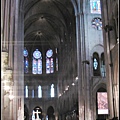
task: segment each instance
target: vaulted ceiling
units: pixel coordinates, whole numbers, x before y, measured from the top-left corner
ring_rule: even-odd
[[[74,21],[74,17],[75,19],[73,4],[72,6],[71,0],[27,0],[25,1],[24,10],[24,34],[25,46],[32,46],[32,48],[37,47],[49,47],[53,48],[58,47],[62,44],[68,45],[66,44],[70,42],[71,42],[73,38],[72,36],[74,33],[75,26]]]

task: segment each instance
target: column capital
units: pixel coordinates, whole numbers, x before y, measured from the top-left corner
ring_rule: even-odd
[[[12,83],[13,78],[12,74],[13,72],[11,68],[6,68],[6,74],[5,72],[6,80],[10,80]]]
[[[76,16],[76,17],[84,14],[82,10],[81,12],[77,13]]]

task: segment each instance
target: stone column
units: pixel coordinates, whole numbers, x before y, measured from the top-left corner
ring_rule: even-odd
[[[82,77],[81,72],[82,74],[82,68],[81,70],[82,67],[82,63],[81,65],[82,61],[82,57],[81,59],[82,55],[81,52],[82,54],[82,43],[81,42],[82,40],[80,35],[81,35],[80,27],[81,23],[81,18],[80,20],[81,17],[79,13],[76,15],[76,32],[77,46],[77,65],[78,63],[77,68],[78,82],[78,101],[79,115],[79,120],[84,120],[84,104],[83,100],[82,87]]]
[[[48,96],[48,86],[42,86],[42,91],[43,95],[42,93],[43,97],[43,98],[47,98]]]
[[[109,119],[110,119],[114,117],[114,113],[113,108],[114,110],[113,105],[113,96],[112,92],[113,94],[112,88],[113,90],[112,85],[112,75],[111,77],[112,73],[111,68],[109,64],[111,64],[112,61],[111,60],[110,45],[109,47],[110,42],[110,38],[108,37],[110,37],[108,32],[106,32],[103,28],[103,37],[104,41],[102,42],[104,42],[105,52],[105,60],[107,61],[106,64],[106,77],[107,83],[106,81],[107,87],[108,98],[108,102],[109,116],[110,114]],[[108,16],[109,14],[107,12],[108,8],[107,7],[107,3],[108,5],[107,1],[101,0],[102,9],[103,7],[104,9],[102,11],[102,15],[101,13],[104,23],[103,21],[102,26],[108,25],[109,24],[108,21],[109,16]]]
[[[4,24],[4,16],[5,12],[4,14],[5,5],[5,1],[1,1],[1,42],[2,40],[1,44],[2,42],[1,47],[1,51],[3,47],[4,49],[4,26],[3,28]]]
[[[55,120],[58,120],[58,113],[55,113]]]
[[[114,102],[115,112],[115,116],[118,117],[119,117],[119,106],[118,108],[119,104],[118,105],[119,101],[118,94],[119,94],[118,85],[114,85],[114,89],[113,87],[114,91]]]
[[[9,23],[8,25],[9,21],[9,8],[10,4],[9,6],[10,2],[11,1],[6,1],[5,4],[5,18],[4,23],[5,21],[4,26],[4,41],[3,45],[4,43],[4,48],[8,49],[8,44],[9,30]]]
[[[9,93],[5,93],[4,96],[4,120],[9,120],[10,116],[9,117],[10,111],[10,105],[9,107],[10,103],[9,98]]]
[[[13,38],[14,34],[13,28],[14,26],[14,10],[12,6],[14,4],[12,2],[14,1],[11,0],[11,4],[10,8],[11,6],[10,11],[11,11],[10,14],[10,29],[9,34],[10,32],[9,41],[9,59],[8,63],[9,61],[8,65],[9,67],[13,67],[13,44],[14,36]]]
[[[32,98],[32,86],[30,84],[28,87],[28,98]]]
[[[9,86],[9,90],[7,96],[9,98],[7,98],[9,102],[8,103],[9,108],[8,111],[9,109],[8,115],[9,113],[9,117],[7,116],[10,120],[11,118],[12,109],[11,111],[12,103],[11,105],[12,102],[11,101],[13,98],[12,99],[13,95],[13,80],[12,73],[13,75],[12,69],[8,68],[6,68],[5,79],[5,81],[6,79],[8,83],[5,84],[8,86]]]
[[[35,85],[34,88],[34,97],[37,98],[38,98],[38,86]]]
[[[3,85],[3,81],[1,81],[1,120],[3,120],[3,115],[4,109],[3,105],[4,99],[4,92],[3,88],[4,90]]]
[[[19,21],[18,23],[19,17],[19,8],[18,10],[19,6],[19,1],[16,1],[14,7],[15,11],[14,15],[15,13],[15,23],[14,24],[15,28],[14,35],[15,33],[14,46],[14,64],[13,62],[14,69],[13,73],[14,87],[14,93],[15,99],[13,99],[13,103],[14,109],[13,108],[14,113],[13,111],[14,116],[13,120],[17,120],[17,116],[18,104],[18,89],[19,91],[18,87],[19,85],[18,84],[19,78],[18,77],[19,75],[18,70],[19,72],[18,61],[19,61],[18,58],[19,60],[18,54],[19,56],[19,52],[18,45],[19,45],[18,40],[18,25]]]
[[[7,103],[8,99],[7,96],[8,97],[6,92],[5,91],[5,87],[4,89],[5,85],[5,81],[6,77],[5,79],[6,68],[8,65],[8,55],[7,51],[2,51],[1,56],[2,60],[1,58],[1,75],[2,73],[1,79],[2,77],[1,86],[1,114],[2,112],[1,116],[2,114],[1,118],[4,120],[5,116],[6,109],[5,111],[6,108],[7,110]],[[5,99],[6,98],[6,101]]]
[[[14,99],[10,100],[10,120],[13,120],[13,115],[14,117],[13,110],[13,100]]]

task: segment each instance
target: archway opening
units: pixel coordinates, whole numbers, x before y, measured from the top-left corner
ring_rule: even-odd
[[[24,120],[29,120],[29,112],[26,104],[24,104]]]
[[[108,103],[107,90],[104,88],[102,87],[98,89],[96,93],[96,110],[97,120],[106,120],[106,118],[108,118],[109,111],[108,110]]]
[[[32,116],[32,120],[41,119],[43,118],[42,113],[42,109],[38,106],[36,106],[33,110]]]
[[[49,106],[47,110],[47,114],[48,120],[55,120],[54,109],[52,106]]]

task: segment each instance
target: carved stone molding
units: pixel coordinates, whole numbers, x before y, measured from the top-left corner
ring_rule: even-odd
[[[1,66],[4,71],[5,69],[8,65],[8,53],[6,52],[2,52],[1,55]]]
[[[6,80],[10,80],[8,81],[13,82],[13,73],[12,69],[6,68],[5,77],[6,75]]]

